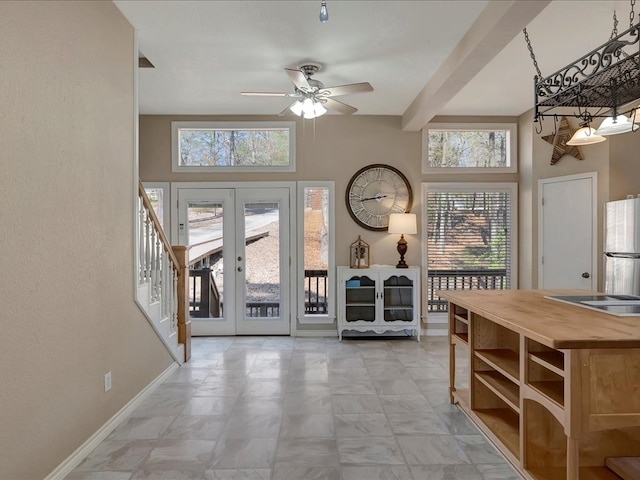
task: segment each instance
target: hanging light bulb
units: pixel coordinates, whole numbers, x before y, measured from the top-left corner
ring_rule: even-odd
[[[314,107],[314,111],[315,117],[318,117],[324,115],[327,111],[323,104],[321,102],[317,101],[316,100]]]
[[[326,0],[322,0],[321,5],[321,7],[319,17],[321,23],[327,23],[329,18],[328,14],[328,10],[326,4]]]
[[[303,111],[303,104],[302,102],[298,100],[294,104],[290,106],[290,110],[297,116],[301,116]]]
[[[625,115],[619,115],[605,118],[600,126],[595,133],[598,135],[612,135],[636,131],[640,128],[640,126],[631,122]]]
[[[568,145],[587,145],[594,144],[606,141],[605,137],[597,134],[595,129],[588,126],[586,126],[577,130],[570,140],[565,143]]]

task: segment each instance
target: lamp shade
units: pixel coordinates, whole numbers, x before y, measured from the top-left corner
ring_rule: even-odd
[[[294,104],[290,106],[290,110],[297,116],[301,116],[303,112],[303,103],[299,100],[294,103]]]
[[[596,135],[612,135],[630,132],[638,130],[640,126],[633,123],[624,115],[618,115],[615,117],[607,117],[596,131]]]
[[[399,234],[417,234],[417,225],[416,214],[412,213],[391,213],[389,219],[388,233]]]
[[[605,137],[597,134],[595,129],[588,127],[583,127],[577,130],[570,140],[565,143],[568,145],[587,145],[594,144],[606,141]]]

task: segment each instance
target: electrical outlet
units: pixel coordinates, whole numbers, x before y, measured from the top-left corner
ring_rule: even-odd
[[[112,374],[110,370],[109,372],[105,373],[104,378],[104,391],[107,392],[111,389],[112,383]]]

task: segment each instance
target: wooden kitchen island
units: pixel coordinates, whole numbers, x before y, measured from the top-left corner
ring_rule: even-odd
[[[620,317],[547,299],[544,295],[585,295],[593,292],[577,291],[509,290],[485,291],[442,291],[437,294],[449,301],[450,382],[451,402],[458,405],[527,479],[610,480],[635,477],[616,476],[606,465],[608,461],[613,467],[638,462],[636,458],[617,457],[640,457],[640,317]]]

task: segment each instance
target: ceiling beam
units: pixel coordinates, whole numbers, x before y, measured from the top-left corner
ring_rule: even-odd
[[[490,0],[487,5],[458,44],[407,109],[402,116],[402,129],[406,131],[419,131],[472,79],[509,43],[549,4],[551,0]]]

